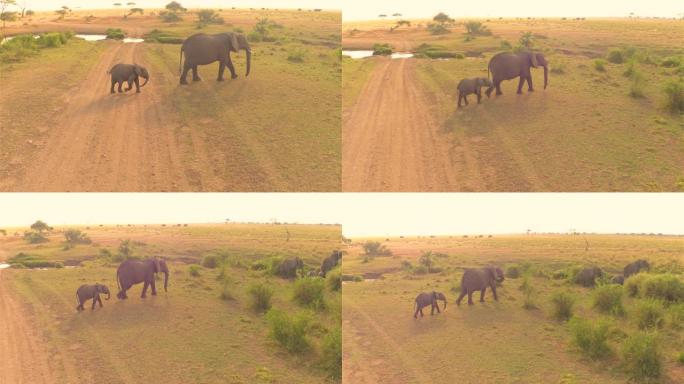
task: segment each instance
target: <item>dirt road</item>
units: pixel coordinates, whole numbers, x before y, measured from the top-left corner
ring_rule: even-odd
[[[180,129],[175,113],[170,104],[163,102],[164,95],[163,90],[173,79],[152,70],[149,84],[137,95],[134,89],[125,93],[110,95],[108,69],[118,62],[137,63],[151,69],[147,62],[143,44],[129,44],[116,42],[110,45],[77,88],[67,93],[64,109],[50,127],[45,137],[14,183],[13,190],[32,191],[160,191],[216,189],[220,187],[218,179],[207,180],[201,169],[211,169],[202,156],[197,156],[196,149],[204,147],[200,139],[193,134],[191,143],[183,148],[176,132]],[[183,161],[184,153],[191,153],[196,160],[190,163]],[[193,177],[193,183],[189,186],[188,175]]]
[[[429,100],[421,89],[415,73],[415,59],[401,59],[375,58],[383,61],[377,65],[354,105],[343,114],[343,163],[342,182],[344,191],[445,191],[462,189],[463,177],[469,173],[464,165],[454,162],[452,139],[449,134],[441,132],[431,113]]]

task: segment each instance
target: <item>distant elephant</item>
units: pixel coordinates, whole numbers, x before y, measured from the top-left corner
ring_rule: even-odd
[[[140,93],[140,88],[145,86],[149,79],[149,74],[146,68],[143,67],[136,64],[116,64],[106,73],[111,74],[111,84],[110,93],[115,94],[114,87],[118,82],[118,92],[122,94],[122,86],[123,82],[127,82],[129,87],[125,89],[126,92],[132,89],[132,84],[135,83],[136,87],[136,93]],[[145,81],[141,86],[139,83],[139,77],[143,77]]]
[[[321,276],[325,277],[327,273],[338,265],[339,261],[342,257],[342,252],[339,250],[334,250],[331,255],[324,259],[320,268]]]
[[[169,271],[165,260],[157,258],[152,258],[141,261],[137,260],[127,260],[121,263],[117,270],[117,283],[119,288],[118,299],[127,299],[126,291],[135,284],[144,283],[141,298],[145,298],[148,286],[151,286],[151,291],[152,295],[156,295],[155,277],[155,273],[161,272],[165,274],[164,287],[164,291],[167,291]]]
[[[596,283],[596,279],[603,277],[603,272],[601,268],[597,267],[590,267],[582,269],[578,272],[574,279],[575,283],[581,285],[585,287],[593,287]]]
[[[625,278],[624,275],[616,275],[611,279],[611,283],[616,284],[623,285],[624,283]]]
[[[85,284],[80,286],[77,290],[76,294],[77,298],[78,305],[76,308],[78,312],[84,310],[84,303],[88,300],[92,299],[92,305],[91,310],[95,310],[96,303],[100,303],[100,307],[103,307],[102,301],[100,297],[100,293],[107,294],[106,300],[109,300],[111,295],[109,290],[107,286],[101,284],[97,284],[91,285]]]
[[[444,303],[443,309],[446,309],[447,301],[445,295],[440,292],[431,291],[433,292],[425,292],[421,293],[416,297],[414,305],[415,310],[414,317],[416,319],[419,312],[422,318],[423,316],[422,309],[430,304],[431,308],[431,315],[434,315],[435,308],[439,314],[440,312],[441,314],[437,301],[441,299]]]
[[[625,278],[638,273],[642,271],[647,271],[650,269],[650,265],[647,260],[640,259],[624,267],[623,273]]]
[[[296,257],[294,258],[287,259],[281,262],[277,269],[277,275],[287,278],[293,278],[297,277],[297,269],[303,269],[304,265],[302,258]]]
[[[477,94],[477,100],[479,105],[481,101],[481,95],[482,93],[481,88],[485,86],[491,86],[492,84],[490,80],[486,78],[474,78],[464,79],[460,81],[457,87],[458,93],[458,102],[457,107],[460,108],[461,106],[461,100],[465,101],[465,105],[468,106],[467,95],[472,94]]]
[[[244,35],[239,33],[230,32],[211,35],[200,33],[191,36],[184,41],[181,48],[180,56],[179,71],[182,65],[182,73],[180,79],[180,84],[187,84],[186,78],[188,70],[192,69],[193,77],[193,81],[197,81],[201,80],[197,73],[197,65],[206,65],[218,61],[219,63],[219,68],[217,81],[223,81],[223,74],[226,66],[230,70],[232,79],[238,78],[231,60],[230,52],[238,52],[239,49],[244,49],[246,53],[246,76],[250,74],[251,60],[251,48]],[[185,52],[185,61],[183,64],[183,55]]]
[[[487,267],[480,269],[465,269],[461,283],[461,293],[456,302],[459,307],[462,300],[467,293],[468,297],[468,304],[473,305],[472,294],[476,291],[480,291],[480,302],[484,302],[484,297],[487,287],[490,287],[493,293],[494,300],[498,301],[498,298],[496,290],[496,283],[504,282],[504,273],[499,267]]]
[[[488,98],[495,87],[496,89],[496,95],[502,95],[500,87],[501,82],[519,77],[519,81],[517,93],[521,95],[524,82],[527,81],[528,85],[528,89],[530,92],[534,91],[532,83],[532,78],[530,68],[535,68],[541,65],[544,69],[544,89],[546,89],[548,82],[548,63],[543,54],[530,52],[511,53],[507,52],[503,52],[495,55],[491,58],[488,67],[488,78],[491,71],[492,83],[485,92]]]

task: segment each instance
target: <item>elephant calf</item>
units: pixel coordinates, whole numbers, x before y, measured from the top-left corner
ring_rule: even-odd
[[[473,305],[472,296],[475,291],[481,291],[480,302],[484,302],[484,297],[487,287],[491,288],[495,302],[498,298],[496,290],[496,282],[504,282],[504,275],[502,270],[497,267],[487,267],[480,269],[465,269],[461,284],[461,293],[456,302],[459,306],[466,293],[468,296],[468,304]]]
[[[76,293],[78,302],[77,311],[84,310],[84,303],[88,300],[92,299],[93,300],[91,309],[94,310],[97,302],[99,302],[100,307],[104,306],[100,297],[100,293],[107,294],[106,300],[109,300],[110,296],[110,292],[107,286],[100,284],[96,284],[92,285],[84,284],[78,288]]]
[[[111,74],[111,83],[110,94],[115,94],[114,90],[115,84],[118,84],[118,92],[122,94],[122,86],[123,82],[127,82],[128,86],[125,90],[126,92],[132,89],[132,84],[135,83],[136,87],[136,93],[140,93],[140,88],[145,86],[149,79],[149,73],[145,68],[136,64],[116,64],[106,73]],[[141,86],[139,83],[139,77],[143,77],[145,81]]]
[[[418,312],[423,317],[422,309],[430,304],[431,308],[431,315],[434,315],[435,308],[439,314],[440,312],[441,314],[437,301],[441,299],[444,303],[443,309],[447,308],[446,307],[447,301],[443,293],[439,292],[431,291],[433,292],[425,292],[421,293],[416,297],[415,302],[414,308],[415,308],[414,318],[417,318]]]
[[[297,270],[303,269],[304,265],[303,260],[298,257],[293,257],[295,258],[290,258],[282,261],[278,267],[276,274],[281,277],[288,278],[297,278]]]
[[[477,94],[477,100],[479,105],[481,101],[482,90],[481,92],[482,87],[486,86],[488,87],[492,85],[489,79],[477,77],[478,78],[474,78],[464,79],[460,81],[457,87],[458,91],[458,108],[462,107],[461,106],[461,100],[465,101],[465,105],[468,106],[467,95],[472,94]]]

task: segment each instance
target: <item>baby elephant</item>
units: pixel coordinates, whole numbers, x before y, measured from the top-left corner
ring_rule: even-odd
[[[122,94],[122,86],[123,82],[127,82],[128,86],[124,91],[128,91],[132,89],[132,84],[135,83],[136,87],[136,93],[140,93],[140,88],[145,86],[149,79],[149,73],[145,68],[136,64],[116,64],[106,73],[111,74],[111,86],[110,93],[115,94],[114,87],[118,82],[118,92]],[[141,87],[139,83],[139,77],[143,77],[145,80]]]
[[[437,301],[441,299],[444,303],[443,309],[447,308],[446,307],[447,301],[443,293],[439,292],[431,291],[433,292],[425,292],[421,293],[416,297],[414,309],[415,308],[414,318],[417,318],[418,312],[423,317],[422,307],[423,308],[429,305],[431,306],[431,315],[434,315],[435,308],[439,314],[440,312],[441,314]]]
[[[477,98],[478,104],[480,104],[481,98],[481,88],[485,86],[489,87],[491,84],[490,80],[486,78],[481,78],[476,78],[464,79],[459,82],[457,87],[458,91],[458,107],[461,108],[461,100],[464,100],[466,106],[468,105],[467,96],[471,94],[476,94]]]
[[[498,301],[498,297],[496,291],[496,283],[504,281],[504,275],[501,269],[497,267],[488,267],[480,269],[465,269],[461,284],[461,293],[457,300],[457,305],[459,305],[466,294],[468,295],[468,304],[473,305],[472,296],[475,291],[480,291],[480,302],[484,302],[484,296],[487,286],[491,288],[493,294],[494,300]]]
[[[93,285],[84,284],[78,288],[76,293],[78,302],[77,311],[84,310],[84,303],[88,300],[92,299],[93,301],[91,310],[94,310],[97,302],[99,302],[101,308],[103,306],[102,301],[100,297],[100,293],[107,294],[106,300],[109,300],[111,295],[109,290],[107,286],[101,284],[97,284]]]

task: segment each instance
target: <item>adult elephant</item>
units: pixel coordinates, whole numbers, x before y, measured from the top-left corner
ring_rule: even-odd
[[[604,274],[603,270],[598,267],[588,267],[580,270],[576,275],[574,279],[574,282],[579,285],[586,287],[592,287],[596,285],[596,280],[601,278]]]
[[[457,305],[460,305],[461,301],[465,295],[468,295],[468,304],[473,305],[472,297],[473,293],[480,290],[480,302],[484,302],[484,297],[487,287],[491,288],[495,302],[498,298],[496,290],[496,283],[504,282],[504,273],[499,267],[486,267],[481,269],[465,269],[461,284],[461,293],[457,300]]]
[[[414,306],[415,310],[414,314],[414,318],[418,318],[417,317],[420,312],[421,317],[423,317],[422,309],[427,306],[431,306],[431,315],[434,315],[435,308],[439,314],[441,313],[437,301],[442,300],[444,304],[443,310],[446,308],[447,302],[445,295],[441,292],[431,291],[433,292],[425,292],[421,293],[416,297]]]
[[[548,63],[542,53],[526,52],[515,53],[503,52],[495,55],[491,58],[488,67],[488,78],[491,71],[492,83],[485,92],[488,98],[495,87],[496,89],[496,95],[502,95],[500,87],[501,82],[519,77],[519,81],[517,93],[521,95],[524,82],[528,82],[528,91],[534,91],[532,82],[531,69],[540,66],[544,67],[544,89],[546,89],[548,82]]]
[[[137,260],[127,260],[121,263],[117,270],[117,283],[119,287],[119,291],[117,295],[118,299],[127,299],[126,291],[131,288],[133,284],[144,283],[141,298],[145,298],[148,286],[151,287],[151,291],[152,295],[156,295],[155,274],[161,272],[165,274],[164,285],[164,291],[167,291],[169,271],[165,260],[157,258],[152,258],[141,261]]]
[[[650,268],[650,264],[645,259],[640,259],[632,263],[631,263],[624,267],[623,274],[625,278],[638,273],[642,271],[648,271]]]
[[[324,259],[321,266],[320,271],[320,275],[325,278],[327,273],[334,268],[338,265],[339,261],[342,257],[342,252],[339,250],[334,250],[331,255]]]
[[[297,277],[297,269],[303,269],[304,265],[303,260],[298,257],[294,258],[290,258],[282,261],[278,266],[277,271],[277,275],[287,278],[293,278]]]
[[[219,63],[219,68],[217,81],[223,81],[223,74],[226,66],[230,70],[232,79],[237,77],[235,70],[230,57],[230,52],[238,52],[239,49],[244,49],[246,53],[246,76],[250,74],[251,60],[251,49],[247,40],[243,34],[229,32],[211,35],[202,33],[192,35],[183,42],[180,54],[179,72],[182,64],[182,72],[180,80],[180,84],[187,84],[186,78],[188,70],[192,69],[193,77],[193,81],[197,81],[201,80],[197,72],[197,65],[206,65],[218,61]],[[185,62],[183,62],[183,54],[185,54]]]

